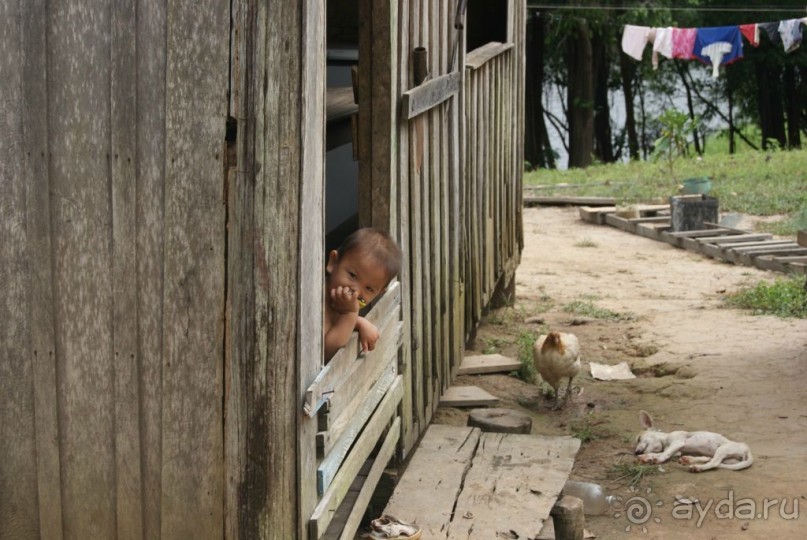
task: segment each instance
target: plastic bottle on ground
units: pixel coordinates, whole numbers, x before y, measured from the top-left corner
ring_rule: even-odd
[[[581,499],[583,503],[584,514],[589,515],[599,515],[608,512],[614,505],[618,504],[619,497],[611,495],[606,495],[603,489],[600,485],[592,483],[575,481],[570,480],[566,482],[561,494],[572,496]]]

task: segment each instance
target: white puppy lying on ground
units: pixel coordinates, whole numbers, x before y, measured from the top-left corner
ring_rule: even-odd
[[[639,416],[641,425],[644,430],[637,436],[635,453],[641,462],[651,464],[665,462],[680,452],[679,464],[690,465],[689,472],[700,472],[716,468],[723,468],[733,470],[740,470],[752,466],[753,460],[750,449],[745,443],[731,441],[720,434],[704,431],[691,432],[679,431],[664,433],[654,428],[652,417],[646,411],[640,411]],[[731,463],[724,463],[727,459]]]

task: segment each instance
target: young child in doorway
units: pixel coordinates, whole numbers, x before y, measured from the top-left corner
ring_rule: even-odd
[[[326,363],[342,347],[347,344],[353,331],[358,331],[360,343],[363,351],[372,351],[379,337],[378,329],[371,323],[359,315],[359,310],[367,305],[383,292],[389,283],[399,273],[402,257],[400,248],[388,234],[371,228],[362,228],[350,235],[337,250],[331,251],[327,257],[324,311],[324,356]]]

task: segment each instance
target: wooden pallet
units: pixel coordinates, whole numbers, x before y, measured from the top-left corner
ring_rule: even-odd
[[[807,232],[800,231],[796,240],[774,239],[772,235],[765,233],[758,233],[707,223],[703,230],[671,232],[669,205],[639,205],[637,209],[640,217],[629,218],[621,217],[616,213],[616,207],[580,207],[579,214],[581,219],[590,223],[607,224],[625,231],[652,239],[666,242],[673,246],[727,262],[787,273],[807,274]]]

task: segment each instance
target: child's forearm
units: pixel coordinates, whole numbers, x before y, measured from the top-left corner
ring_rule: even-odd
[[[340,348],[347,344],[356,326],[358,317],[358,313],[352,312],[340,315],[336,322],[331,327],[327,334],[324,337],[324,356],[326,360],[331,358]]]

